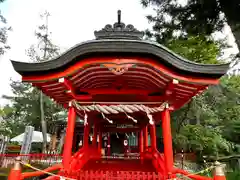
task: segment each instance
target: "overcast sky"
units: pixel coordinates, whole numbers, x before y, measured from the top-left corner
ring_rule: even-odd
[[[7,18],[8,24],[12,27],[13,31],[9,35],[8,43],[12,48],[4,56],[0,57],[0,80],[1,84],[0,89],[0,105],[4,103],[1,97],[4,94],[10,94],[10,86],[9,88],[10,78],[17,80],[22,78],[12,69],[9,59],[20,61],[29,61],[29,60],[24,51],[29,48],[31,44],[36,42],[34,35],[35,30],[39,24],[42,24],[42,19],[38,16],[46,10],[50,12],[49,25],[50,32],[52,32],[52,39],[54,43],[60,47],[62,52],[75,45],[83,41],[93,39],[94,37],[93,31],[101,29],[107,24],[113,24],[117,19],[117,10],[122,9],[122,21],[127,24],[133,24],[138,30],[144,30],[150,26],[144,17],[152,11],[148,9],[143,9],[138,0],[89,0],[85,1],[79,0],[69,0],[65,1],[55,0],[6,0],[6,2],[0,4],[0,8],[3,15]],[[229,35],[230,41],[233,41],[233,37]],[[227,29],[225,34],[229,34],[229,29]]]
[[[24,51],[29,48],[35,41],[34,32],[37,26],[42,23],[42,19],[38,16],[46,10],[50,12],[51,16],[49,18],[49,28],[52,33],[52,39],[54,43],[60,47],[62,52],[80,42],[94,38],[93,30],[99,30],[107,24],[116,22],[117,18],[117,10],[122,9],[122,21],[127,24],[130,23],[140,30],[146,29],[149,25],[145,17],[149,12],[149,10],[144,10],[140,4],[140,0],[89,0],[85,1],[77,0],[69,0],[65,1],[53,0],[6,0],[6,2],[1,4],[2,14],[7,18],[8,24],[14,29],[9,35],[8,43],[12,48],[0,59],[0,74],[1,72],[0,80],[1,84],[0,91],[0,97],[4,94],[10,94],[9,82],[10,78],[16,80],[21,78],[13,69],[9,61],[9,59],[20,61],[27,61],[29,60]],[[0,105],[4,100],[0,98]]]

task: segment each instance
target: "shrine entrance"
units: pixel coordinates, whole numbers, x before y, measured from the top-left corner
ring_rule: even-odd
[[[124,154],[125,150],[124,152],[124,146],[125,134],[123,133],[111,133],[110,137],[111,145],[111,155],[116,156]]]

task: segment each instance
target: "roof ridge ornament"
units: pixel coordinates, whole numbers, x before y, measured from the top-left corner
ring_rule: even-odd
[[[119,9],[117,13],[118,15],[118,21],[112,25],[111,24],[107,24],[104,28],[99,31],[95,31],[94,34],[97,40],[98,39],[128,39],[141,40],[143,37],[145,32],[137,30],[133,25],[129,24],[127,26],[123,23],[121,21],[121,12]]]

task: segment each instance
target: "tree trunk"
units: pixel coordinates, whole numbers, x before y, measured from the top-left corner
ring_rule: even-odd
[[[47,149],[47,130],[46,123],[44,115],[44,105],[43,98],[43,94],[44,93],[40,92],[40,105],[41,121],[42,131],[43,139],[43,143],[42,152],[45,153],[46,153]]]

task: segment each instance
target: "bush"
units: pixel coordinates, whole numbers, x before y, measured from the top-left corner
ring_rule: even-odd
[[[227,180],[239,180],[240,178],[240,171],[238,170],[236,170],[232,172],[228,172],[227,175]]]

